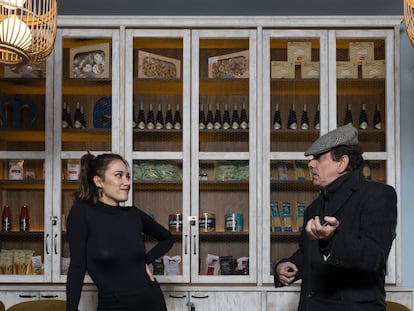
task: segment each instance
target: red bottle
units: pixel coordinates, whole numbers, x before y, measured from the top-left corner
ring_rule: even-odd
[[[30,220],[29,213],[29,209],[27,205],[23,205],[21,206],[20,219],[20,231],[29,231],[30,227]]]
[[[12,223],[11,210],[9,205],[4,205],[3,209],[2,218],[2,231],[11,231],[12,225]]]

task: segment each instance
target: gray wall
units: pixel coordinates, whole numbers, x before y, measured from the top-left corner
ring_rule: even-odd
[[[230,15],[236,16],[241,15],[270,15],[281,16],[290,15],[294,16],[313,15],[403,15],[403,0],[278,0],[150,0],[146,1],[120,0],[88,0],[60,0],[59,5],[59,15],[215,15],[219,16]],[[412,264],[414,260],[414,250],[411,239],[414,234],[414,227],[411,222],[414,217],[414,193],[413,189],[414,179],[414,167],[413,163],[414,141],[412,137],[414,130],[414,51],[406,35],[404,27],[402,27],[401,36],[401,133],[400,137],[401,143],[401,195],[399,199],[401,207],[401,240],[402,286],[414,287],[414,268]]]

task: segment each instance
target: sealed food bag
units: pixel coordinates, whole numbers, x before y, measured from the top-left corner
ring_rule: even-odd
[[[167,275],[180,275],[181,273],[180,265],[181,263],[181,256],[177,256],[179,255],[175,256],[163,256],[164,270],[164,274]]]
[[[220,266],[219,256],[210,254],[207,255],[206,264],[206,275],[217,275],[219,274]]]

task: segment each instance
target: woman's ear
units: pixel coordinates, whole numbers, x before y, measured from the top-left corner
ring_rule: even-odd
[[[100,177],[98,176],[94,176],[93,180],[97,188],[102,188],[102,181]]]

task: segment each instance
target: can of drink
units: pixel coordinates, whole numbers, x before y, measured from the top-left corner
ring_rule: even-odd
[[[225,214],[225,230],[231,232],[242,232],[243,230],[243,216],[242,214],[234,213],[227,213],[229,214]]]
[[[215,214],[211,213],[201,213],[199,219],[199,227],[201,232],[211,232],[215,231],[216,225],[216,221]]]

